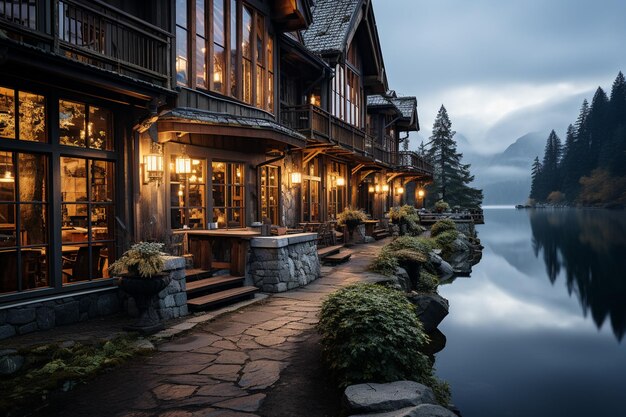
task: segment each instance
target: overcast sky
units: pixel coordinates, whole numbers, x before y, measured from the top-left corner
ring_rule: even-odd
[[[583,98],[591,99],[596,88],[601,85],[608,93],[618,70],[626,71],[626,0],[373,0],[375,14],[390,87],[402,95],[417,96],[422,137],[429,138],[437,111],[442,103],[447,107],[454,129],[466,136],[477,152],[486,153],[500,151],[525,133],[555,128],[560,135],[564,133],[567,124],[575,120]]]

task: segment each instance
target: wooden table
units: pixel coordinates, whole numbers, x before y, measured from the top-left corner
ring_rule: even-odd
[[[183,233],[187,234],[189,252],[194,256],[194,264],[201,269],[209,270],[215,267],[220,267],[229,266],[231,275],[236,276],[245,276],[246,256],[249,246],[249,242],[252,238],[260,236],[260,231],[247,229],[238,229],[194,230],[175,231],[175,233]],[[219,262],[214,262],[213,257],[213,244],[219,240],[226,240],[230,247],[230,261],[226,266]]]
[[[365,220],[364,222],[365,228],[365,232],[366,236],[373,236],[373,233],[375,228],[379,221],[377,220]]]

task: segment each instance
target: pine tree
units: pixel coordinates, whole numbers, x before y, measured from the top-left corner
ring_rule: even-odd
[[[561,185],[560,190],[564,193],[567,200],[571,202],[574,201],[578,193],[579,187],[579,177],[576,176],[576,168],[574,158],[576,134],[576,129],[571,123],[568,127],[567,131],[565,144],[563,150],[563,155],[561,160],[560,169]]]
[[[587,123],[588,139],[586,157],[583,162],[582,171],[583,175],[587,175],[598,166],[598,161],[602,146],[606,141],[608,134],[609,110],[609,100],[606,94],[602,88],[599,86],[594,95],[587,119]]]
[[[420,145],[418,149],[418,154],[423,157],[426,157],[427,155],[427,149],[425,143],[424,145],[424,141],[421,141]]]
[[[430,147],[427,152],[427,157],[434,167],[434,182],[428,187],[427,202],[432,204],[439,199],[446,201],[451,206],[470,207],[478,207],[482,202],[482,191],[469,187],[474,178],[470,173],[470,164],[461,164],[462,154],[456,152],[456,143],[453,138],[456,132],[452,130],[452,125],[444,106],[442,105],[434,122],[432,135],[429,143]]]
[[[601,153],[604,158],[602,158],[608,167],[611,173],[616,176],[622,176],[626,175],[626,82],[623,74],[621,70],[613,83],[609,105],[609,125],[607,142],[605,148]]]
[[[559,166],[562,149],[560,138],[556,134],[554,130],[552,130],[547,140],[542,165],[542,172],[538,197],[540,201],[545,200],[549,194],[554,191],[559,191],[561,183],[559,172]]]
[[[540,187],[539,183],[541,180],[541,176],[542,166],[539,160],[538,156],[536,156],[533,163],[531,170],[531,177],[532,181],[531,184],[531,188],[529,198],[538,201],[539,199],[538,190]]]

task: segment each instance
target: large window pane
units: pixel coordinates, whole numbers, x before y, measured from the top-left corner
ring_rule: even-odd
[[[0,87],[0,137],[15,139],[15,95],[14,90],[2,87]]]
[[[207,83],[206,52],[207,52],[206,43],[205,39],[197,35],[196,40],[196,84],[198,88],[207,88]]]
[[[45,98],[42,96],[19,91],[19,136],[20,140],[43,142],[47,141],[46,120],[46,113]]]
[[[181,85],[188,85],[188,65],[187,42],[187,30],[178,26],[176,29],[176,67],[177,83]]]
[[[238,67],[237,58],[237,46],[240,41],[240,37],[238,36],[237,19],[237,0],[231,0],[230,7],[230,64],[231,72],[230,76],[231,90],[230,94],[235,97],[237,97],[237,65]]]
[[[85,129],[86,117],[85,119],[86,108],[85,104],[63,100],[59,100],[59,116],[60,144],[81,147],[86,147]]]
[[[212,171],[213,187],[212,191],[213,205],[213,215],[214,221],[218,222],[218,227],[240,227],[244,225],[245,194],[243,165],[238,163],[222,162],[213,162],[212,167]]]
[[[89,147],[102,150],[113,150],[112,116],[111,111],[106,109],[90,106],[89,111],[89,122],[88,129],[90,140]]]
[[[224,73],[225,63],[224,48],[216,44],[214,46],[213,69],[213,90],[218,91],[216,92],[224,93]]]

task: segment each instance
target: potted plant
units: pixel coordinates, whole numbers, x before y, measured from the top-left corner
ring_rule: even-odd
[[[440,200],[435,203],[435,208],[438,213],[440,213],[451,210],[450,209],[450,207],[448,203],[442,200]]]
[[[164,328],[153,306],[153,300],[161,290],[167,287],[170,281],[170,275],[163,273],[164,264],[163,255],[163,243],[139,242],[134,245],[109,267],[109,271],[112,275],[120,277],[119,284],[122,289],[133,297],[139,312],[139,318],[133,325],[127,326],[125,330],[137,331],[148,335]]]
[[[367,216],[363,210],[359,209],[355,209],[348,206],[342,212],[337,215],[337,221],[340,226],[346,225],[349,235],[351,241],[353,233],[357,226],[367,220]]]

